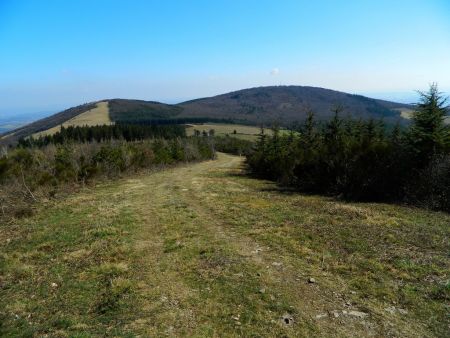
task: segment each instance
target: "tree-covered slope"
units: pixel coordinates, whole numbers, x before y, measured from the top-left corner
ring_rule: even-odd
[[[308,110],[313,110],[319,119],[327,119],[332,116],[331,109],[336,106],[341,106],[344,110],[344,114],[363,119],[383,119],[387,122],[395,122],[403,119],[400,114],[401,108],[412,108],[404,104],[373,99],[366,97],[321,88],[296,86],[279,86],[246,89],[212,97],[193,100],[174,105],[151,101],[120,99],[101,100],[108,103],[109,109],[109,116],[112,122],[121,122],[140,123],[144,122],[157,123],[220,122],[236,122],[256,125],[278,123],[282,125],[287,125],[295,121],[300,121],[304,119]],[[71,119],[94,108],[99,101],[74,107],[7,133],[0,139],[0,143],[15,143],[19,138],[24,137],[59,126]]]
[[[359,95],[355,95],[322,88],[297,86],[278,86],[276,87],[261,87],[242,90],[208,98],[194,100],[182,103],[183,115],[190,116],[199,116],[224,117],[256,123],[277,121],[282,124],[305,119],[307,110],[312,109],[320,119],[329,119],[332,115],[332,108],[336,106],[342,106],[345,113],[354,117],[366,119],[370,118],[392,120],[400,119],[400,110],[408,105],[373,99]]]

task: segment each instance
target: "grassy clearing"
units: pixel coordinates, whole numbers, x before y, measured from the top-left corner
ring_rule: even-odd
[[[33,217],[0,227],[1,263],[0,336],[48,335],[53,336],[223,336],[352,337],[356,336],[439,337],[449,336],[446,304],[449,300],[449,215],[405,207],[381,204],[349,204],[321,197],[300,195],[278,190],[274,184],[245,177],[240,172],[241,158],[220,154],[219,159],[109,183],[78,194],[57,205],[47,204]]]
[[[222,136],[228,135],[239,138],[252,141],[257,139],[257,137],[260,132],[260,128],[255,126],[251,126],[235,124],[219,124],[212,123],[208,124],[192,124],[188,125],[186,131],[188,136],[194,135],[194,130],[198,130],[201,132],[205,131],[207,132],[212,129],[216,130],[215,131],[215,135]],[[268,129],[264,130],[270,135],[271,131]],[[236,133],[233,132],[236,131]]]
[[[66,127],[73,126],[87,126],[106,125],[110,125],[113,123],[110,118],[109,113],[108,101],[103,102],[99,102],[95,108],[87,111],[78,115],[71,119],[63,123],[62,126]],[[61,130],[61,125],[59,125],[44,131],[33,134],[33,138],[39,138],[40,136],[53,135]]]

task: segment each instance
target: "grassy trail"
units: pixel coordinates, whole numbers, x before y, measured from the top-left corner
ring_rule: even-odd
[[[277,337],[330,336],[347,337],[360,336],[403,337],[446,336],[449,330],[446,303],[448,299],[448,245],[450,217],[445,214],[383,204],[349,204],[322,197],[300,195],[278,190],[274,184],[249,178],[241,174],[243,158],[220,154],[218,159],[112,182],[77,194],[56,205],[43,206],[34,217],[1,228],[2,269],[0,315],[0,335],[9,336],[43,335],[56,336],[181,336],[210,337],[257,336]]]

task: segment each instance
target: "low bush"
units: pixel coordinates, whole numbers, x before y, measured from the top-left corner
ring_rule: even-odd
[[[244,140],[233,137],[227,136],[218,136],[214,137],[215,149],[218,151],[238,155],[247,155],[251,154],[254,144],[254,143],[248,140]]]
[[[169,140],[159,139],[135,142],[118,141],[83,143],[66,143],[59,145],[52,144],[42,147],[17,148],[0,157],[0,217],[4,219],[30,214],[32,210],[32,205],[36,200],[54,197],[59,193],[74,187],[81,186],[97,179],[117,177],[127,172],[132,172],[145,168],[168,165],[177,163],[210,159],[214,157],[213,147],[210,138],[175,138]]]

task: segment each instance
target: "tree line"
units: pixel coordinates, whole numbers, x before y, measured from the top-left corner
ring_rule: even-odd
[[[226,118],[197,117],[157,118],[149,118],[145,115],[141,116],[130,116],[129,114],[127,115],[116,119],[116,123],[130,124],[151,125],[166,125],[189,124],[216,123],[224,123],[229,124],[242,123],[242,121],[236,119]]]
[[[94,142],[99,142],[111,140],[116,140],[135,141],[154,138],[171,139],[179,137],[186,137],[185,127],[181,125],[158,125],[136,124],[129,124],[119,123],[112,125],[84,126],[71,126],[67,127],[61,126],[61,130],[54,134],[43,136],[37,138],[31,137],[25,138],[21,138],[18,143],[20,147],[30,147],[35,146],[40,147],[52,144],[63,144],[69,142],[87,143]]]
[[[313,112],[309,112],[303,124],[288,135],[280,135],[278,128],[273,128],[273,136],[268,136],[262,131],[252,153],[248,156],[247,161],[250,170],[255,175],[277,181],[282,185],[291,186],[303,192],[332,195],[359,201],[404,201],[437,209],[450,211],[450,136],[449,127],[443,122],[447,113],[446,100],[438,90],[437,85],[432,85],[427,93],[420,93],[420,101],[417,105],[410,127],[402,128],[398,125],[390,130],[380,121],[364,121],[341,117],[342,109],[338,107],[334,110],[334,118],[324,123],[317,122]]]

